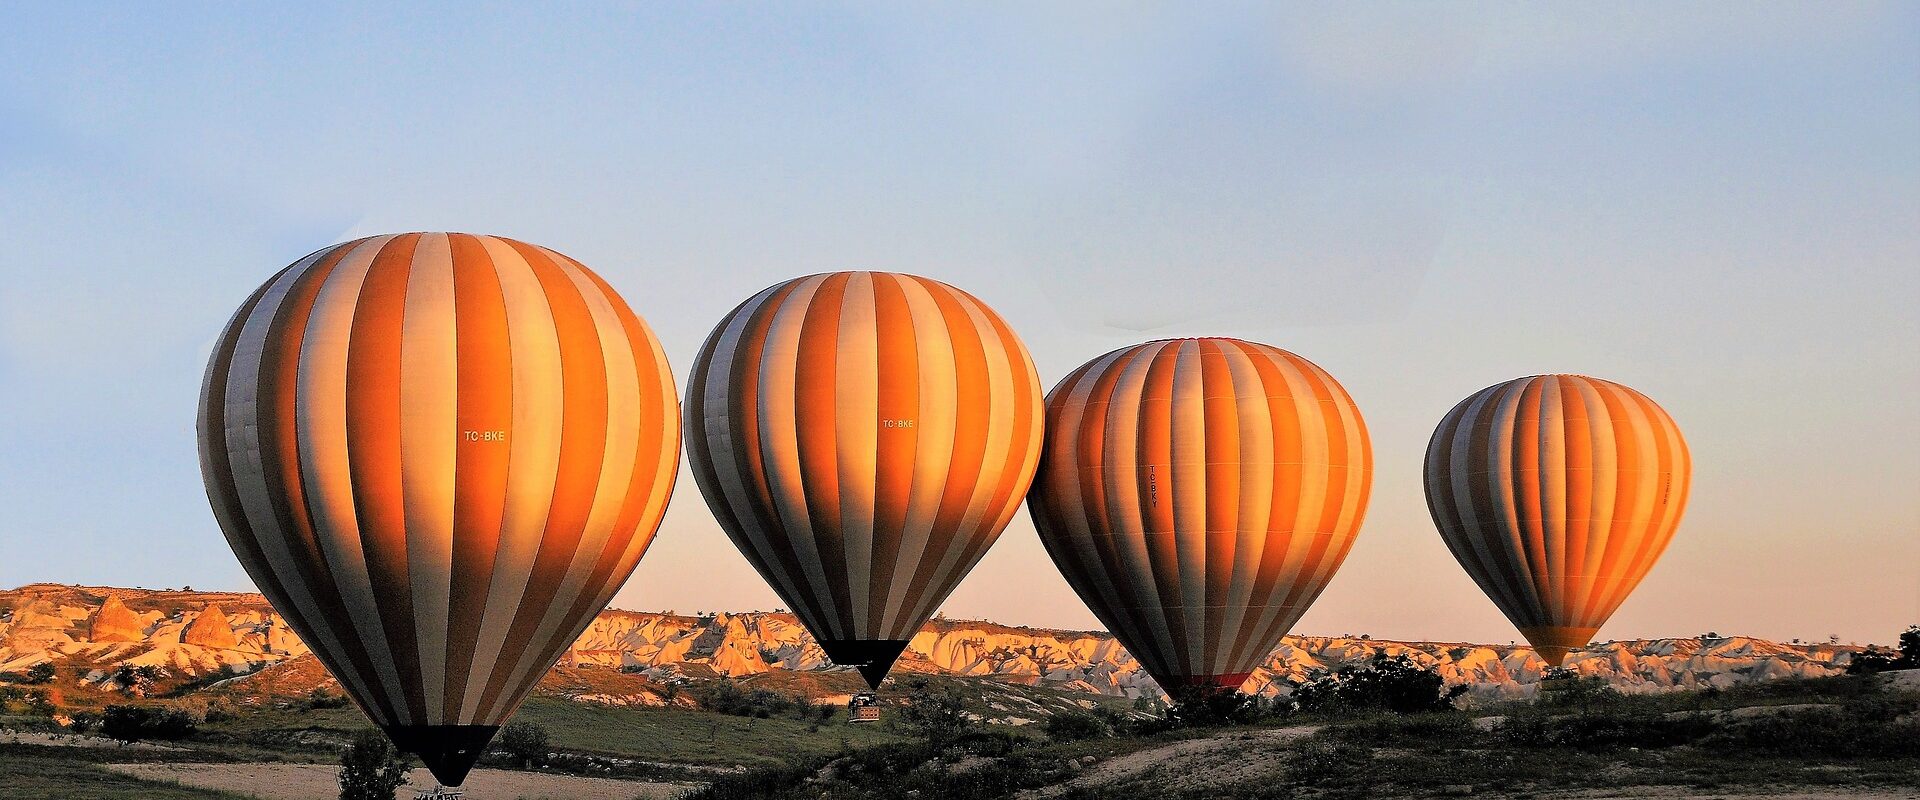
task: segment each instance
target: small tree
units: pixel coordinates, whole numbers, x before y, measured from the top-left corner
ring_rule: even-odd
[[[1437,671],[1420,666],[1404,655],[1390,657],[1377,652],[1373,659],[1364,666],[1346,665],[1331,673],[1323,674],[1303,684],[1294,691],[1294,699],[1302,710],[1313,711],[1342,710],[1382,710],[1397,713],[1413,713],[1450,710],[1456,698],[1466,691],[1466,686],[1447,687]]]
[[[69,727],[76,733],[88,734],[100,728],[102,723],[102,715],[96,712],[86,711],[78,711],[71,714]]]
[[[50,662],[41,662],[29,668],[26,673],[26,683],[33,685],[39,685],[49,683],[55,678],[56,672],[54,665]]]
[[[111,676],[111,681],[124,692],[130,692],[140,681],[139,673],[132,665],[122,664]]]
[[[1234,690],[1205,687],[1179,687],[1171,694],[1172,704],[1167,712],[1167,721],[1178,727],[1199,727],[1256,722],[1264,713],[1263,705],[1257,697]]]
[[[1899,636],[1899,652],[1889,652],[1874,646],[1854,655],[1847,668],[1848,674],[1872,674],[1889,670],[1920,669],[1920,625],[1910,627]]]
[[[532,767],[545,765],[550,756],[549,739],[548,733],[543,727],[536,724],[524,722],[515,722],[505,726],[501,733],[500,740],[501,748],[516,760],[520,769],[528,769]]]
[[[1101,717],[1091,713],[1077,710],[1069,710],[1051,715],[1045,723],[1045,730],[1050,738],[1059,741],[1074,741],[1107,737],[1109,730],[1108,723]]]
[[[103,712],[100,725],[101,732],[108,737],[125,742],[132,742],[144,739],[179,739],[192,735],[197,727],[197,721],[185,711],[170,708],[127,705],[110,705]]]
[[[392,800],[397,789],[406,783],[409,765],[400,758],[387,738],[377,730],[363,729],[356,734],[347,748],[342,751],[338,779],[341,790],[339,796],[340,800]]]
[[[1621,694],[1605,678],[1598,676],[1580,676],[1564,669],[1551,670],[1541,684],[1540,701],[1546,704],[1577,709],[1581,716],[1587,716],[1594,707],[1610,705],[1621,698]]]
[[[343,695],[330,692],[325,687],[315,687],[299,705],[304,710],[343,708],[349,704],[349,700]]]
[[[938,747],[952,741],[968,731],[973,723],[966,713],[964,692],[956,685],[940,690],[933,689],[925,679],[915,679],[908,684],[911,695],[894,720],[896,725]]]

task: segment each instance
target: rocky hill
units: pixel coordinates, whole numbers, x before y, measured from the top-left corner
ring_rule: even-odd
[[[289,681],[287,691],[302,691],[325,678],[298,639],[259,594],[131,589],[35,584],[0,593],[0,673],[21,673],[41,662],[78,667],[85,683],[104,684],[121,665],[150,668],[176,683],[226,675],[251,675],[261,690]],[[781,682],[835,694],[846,691],[836,669],[790,613],[754,612],[700,616],[609,610],[599,615],[548,681],[547,690],[601,702],[659,703],[659,682],[681,679],[819,674],[837,680]],[[1107,633],[1014,627],[979,621],[934,620],[915,636],[899,671],[987,678],[1011,684],[1130,697],[1158,694],[1157,687],[1128,653]],[[1626,692],[1729,685],[1786,677],[1816,677],[1840,673],[1860,648],[1825,644],[1785,644],[1745,637],[1699,638],[1604,642],[1569,656],[1565,666],[1582,674],[1602,676]],[[1283,692],[1291,681],[1385,652],[1435,667],[1450,683],[1468,685],[1473,699],[1523,697],[1533,694],[1546,665],[1525,646],[1391,641],[1319,636],[1289,636],[1243,688],[1253,692]],[[614,671],[579,667],[625,667],[634,679],[622,682]]]

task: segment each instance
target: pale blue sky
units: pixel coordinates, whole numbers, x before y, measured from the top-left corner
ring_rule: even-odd
[[[1373,431],[1378,469],[1371,512],[1352,557],[1300,631],[1506,642],[1512,630],[1452,561],[1428,521],[1419,484],[1420,455],[1433,425],[1456,400],[1490,383],[1537,372],[1584,372],[1639,387],[1670,410],[1694,446],[1696,493],[1672,549],[1602,637],[1727,632],[1885,641],[1920,613],[1920,12],[1914,5],[1689,6],[1666,3],[1556,9],[1546,5],[1392,4],[1332,12],[1270,6],[973,5],[910,13],[877,6],[576,9],[270,10],[247,6],[0,10],[0,587],[35,581],[234,588],[248,585],[206,509],[190,430],[205,354],[232,308],[273,270],[322,245],[375,232],[447,228],[513,236],[560,249],[601,271],[661,335],[680,376],[712,323],[753,290],[794,275],[842,267],[908,270],[964,286],[1000,310],[1029,343],[1047,385],[1106,349],[1166,335],[1234,334],[1291,349],[1326,367],[1352,392]],[[712,522],[691,480],[683,479],[657,543],[615,604],[690,611],[778,605]],[[1016,623],[1088,627],[1094,621],[1056,575],[1023,515],[944,610]]]

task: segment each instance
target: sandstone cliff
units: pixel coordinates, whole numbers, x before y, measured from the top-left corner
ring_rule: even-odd
[[[258,594],[134,590],[38,584],[0,593],[0,672],[18,672],[42,661],[88,665],[100,681],[118,664],[161,667],[180,679],[202,676],[222,670],[245,673],[302,656],[307,650]],[[792,614],[772,612],[725,613],[702,617],[608,610],[587,628],[563,664],[626,668],[654,679],[732,677],[827,671],[835,669]],[[987,622],[934,620],[915,636],[897,671],[948,674],[1116,696],[1154,696],[1159,690],[1138,664],[1109,634],[1014,627]],[[1784,644],[1743,637],[1606,641],[1571,655],[1565,666],[1582,674],[1602,676],[1626,692],[1718,686],[1787,677],[1815,677],[1840,673],[1858,648],[1823,644]],[[1535,690],[1546,665],[1526,646],[1384,641],[1325,636],[1288,636],[1243,688],[1249,692],[1286,692],[1287,682],[1385,652],[1432,666],[1451,683],[1469,685],[1471,698],[1527,697]]]

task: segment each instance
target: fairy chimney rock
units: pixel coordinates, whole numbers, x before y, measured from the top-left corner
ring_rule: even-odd
[[[93,642],[141,642],[145,635],[145,624],[116,596],[109,596],[104,603],[94,614],[89,624],[89,639]]]
[[[238,645],[238,641],[226,615],[218,604],[208,604],[181,633],[181,642],[188,644],[217,649],[235,649]]]

